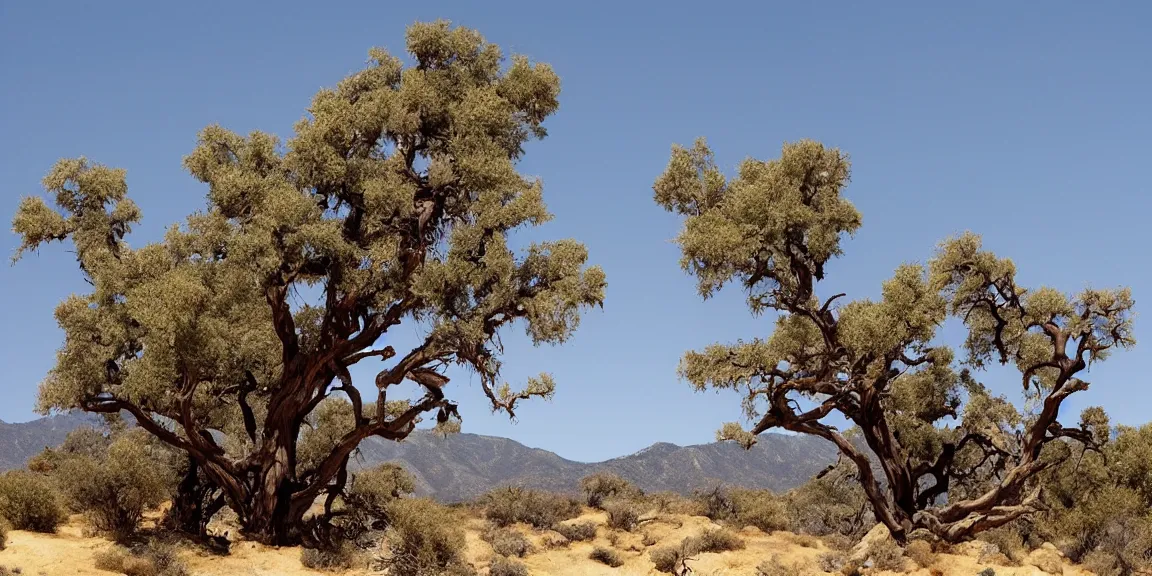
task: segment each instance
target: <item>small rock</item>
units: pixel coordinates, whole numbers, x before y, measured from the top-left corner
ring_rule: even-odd
[[[1049,574],[1058,575],[1063,575],[1063,566],[1061,557],[1057,551],[1052,550],[1041,547],[1028,555],[1024,561],[1024,564],[1033,566]]]

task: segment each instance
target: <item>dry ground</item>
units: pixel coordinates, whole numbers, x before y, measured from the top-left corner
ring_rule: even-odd
[[[535,545],[535,552],[522,560],[532,575],[577,576],[625,576],[657,574],[648,558],[648,552],[656,547],[675,544],[684,538],[717,526],[706,518],[689,516],[669,516],[643,524],[632,533],[613,532],[602,526],[594,542],[578,542],[562,548],[548,548],[543,540],[553,534],[517,526]],[[94,555],[112,545],[103,538],[85,537],[83,520],[76,516],[54,536],[11,530],[6,550],[0,551],[0,566],[20,570],[23,575],[106,576],[114,573],[94,569]],[[821,544],[816,548],[802,547],[786,532],[767,534],[750,528],[740,532],[748,547],[737,551],[701,554],[690,564],[696,576],[755,576],[757,564],[776,555],[786,563],[801,563],[803,574],[822,574],[816,566],[817,557],[829,550]],[[192,575],[199,576],[295,576],[324,574],[300,566],[299,548],[271,548],[248,542],[233,544],[231,555],[217,556],[192,549],[183,550],[182,556]],[[941,554],[931,570],[917,567],[908,559],[905,573],[920,576],[975,576],[990,564],[981,564],[960,546],[957,554]],[[485,524],[481,518],[472,517],[467,520],[468,534],[467,557],[481,575],[485,575],[493,554],[490,547],[479,537]],[[614,547],[626,561],[622,567],[612,568],[589,559],[590,552],[597,545]],[[1034,566],[1003,566],[992,564],[997,576],[1049,576]],[[1063,562],[1060,568],[1061,576],[1088,576],[1087,572]],[[588,512],[582,519],[605,523],[604,513]],[[647,547],[641,542],[646,534],[657,544]],[[371,574],[366,571],[352,571],[345,576]],[[877,576],[892,573],[872,572]]]

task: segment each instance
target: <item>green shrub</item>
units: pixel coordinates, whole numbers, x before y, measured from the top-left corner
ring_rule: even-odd
[[[526,567],[520,562],[503,557],[495,557],[492,562],[489,569],[489,576],[528,576],[529,573]]]
[[[462,555],[465,547],[465,535],[460,519],[451,510],[428,498],[399,499],[389,503],[386,508],[389,524],[386,535],[387,548],[390,554],[390,574],[397,576],[420,576],[454,570],[461,571],[464,564]]]
[[[144,512],[161,504],[172,492],[175,482],[168,469],[155,463],[156,458],[141,432],[123,434],[109,445],[102,456],[77,455],[62,459],[56,472],[59,485],[76,510],[84,513],[95,529],[121,542],[129,540],[139,527]]]
[[[317,570],[342,571],[351,569],[362,563],[363,556],[360,550],[349,542],[342,540],[332,545],[318,548],[303,548],[301,552],[301,564],[306,567]]]
[[[553,529],[570,541],[589,541],[595,538],[597,531],[597,523],[590,521],[582,521],[569,524],[560,523],[554,526]]]
[[[612,528],[627,531],[634,529],[639,522],[643,510],[641,506],[634,501],[619,499],[608,501],[603,504],[603,509],[608,513],[608,526]]]
[[[744,549],[746,545],[742,538],[732,531],[727,529],[719,528],[721,529],[706,529],[698,535],[693,538],[693,542],[689,545],[684,546],[686,549],[701,552],[720,552]]]
[[[501,556],[506,556],[523,557],[532,552],[532,544],[521,534],[512,530],[504,528],[491,527],[482,534],[482,539],[489,543],[495,553]]]
[[[579,502],[565,496],[519,487],[510,486],[496,489],[482,496],[480,501],[485,510],[486,517],[499,526],[506,526],[519,522],[527,523],[536,528],[544,529],[549,528],[562,521],[577,517],[582,509]]]
[[[624,562],[619,553],[609,548],[598,546],[593,549],[589,557],[590,559],[601,563],[613,568],[621,566]]]
[[[14,529],[48,533],[53,533],[59,524],[66,520],[66,513],[62,505],[60,496],[45,476],[27,471],[15,470],[0,475],[0,517],[6,518]]]
[[[599,509],[607,499],[614,498],[634,499],[643,495],[642,491],[631,483],[618,475],[608,472],[597,472],[584,477],[580,482],[581,490],[585,494],[587,505]]]

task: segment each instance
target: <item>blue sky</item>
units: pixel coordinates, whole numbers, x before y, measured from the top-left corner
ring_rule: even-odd
[[[316,90],[363,66],[370,45],[401,52],[406,24],[440,17],[475,28],[503,48],[553,65],[563,80],[560,110],[547,124],[551,136],[530,147],[521,169],[542,178],[554,221],[524,237],[577,237],[609,275],[606,308],[586,315],[577,336],[562,348],[533,348],[517,333],[508,335],[505,375],[513,384],[546,369],[560,385],[555,400],[523,406],[517,423],[487,412],[477,382],[458,376],[449,387],[461,399],[466,431],[507,436],[573,459],[594,460],[630,453],[659,440],[684,444],[709,442],[720,422],[739,418],[739,400],[731,395],[695,394],[674,372],[681,353],[711,343],[767,335],[772,320],[750,318],[735,290],[704,304],[678,266],[677,220],[651,202],[651,183],[667,162],[670,145],[705,135],[729,172],[743,157],[774,158],[784,141],[811,137],[846,150],[853,159],[853,181],[846,194],[864,213],[864,226],[831,269],[826,291],[871,298],[899,263],[926,260],[938,240],[966,229],[981,233],[990,248],[1017,261],[1021,282],[1073,291],[1089,286],[1131,285],[1140,310],[1152,288],[1149,178],[1152,47],[1146,28],[1152,9],[1146,3],[1108,3],[1108,9],[1070,2],[1024,3],[678,3],[334,2],[329,8],[306,2],[0,2],[0,215],[8,222],[20,197],[40,192],[39,181],[56,159],[81,155],[128,170],[130,192],[145,214],[131,241],[135,246],[158,239],[164,228],[204,205],[204,189],[180,167],[200,128],[214,122],[242,133],[258,128],[286,137]],[[31,419],[37,383],[51,366],[61,337],[51,315],[56,302],[85,287],[66,248],[55,246],[0,270],[1,420]],[[1118,423],[1138,424],[1148,420],[1147,354],[1140,345],[1092,369],[1093,387],[1067,403],[1068,424],[1085,405],[1102,404]],[[984,377],[992,388],[1018,398],[1018,378],[999,370]],[[0,253],[12,254],[18,238],[1,234]],[[1148,323],[1137,322],[1137,339],[1152,347]],[[414,339],[410,329],[395,336],[397,345]],[[355,374],[369,387],[372,371]]]

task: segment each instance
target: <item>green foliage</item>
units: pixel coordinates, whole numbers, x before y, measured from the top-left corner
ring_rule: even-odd
[[[530,542],[520,533],[510,529],[491,526],[481,536],[483,540],[489,543],[496,554],[502,556],[524,557],[531,553],[533,548]]]
[[[561,495],[514,486],[507,486],[490,491],[481,497],[480,502],[484,508],[486,518],[499,526],[506,526],[519,522],[529,524],[536,528],[544,529],[549,528],[561,521],[577,517],[580,513],[580,503]]]
[[[295,493],[277,492],[272,498],[313,498],[338,476],[361,439],[374,435],[401,440],[424,415],[434,414],[441,431],[459,429],[458,405],[444,395],[444,368],[455,363],[476,373],[491,407],[513,416],[520,400],[552,396],[555,384],[547,373],[531,379],[518,391],[501,380],[500,335],[518,324],[534,343],[562,344],[573,335],[583,310],[604,303],[605,275],[599,267],[588,266],[585,246],[571,239],[523,244],[512,239],[516,230],[549,221],[540,182],[516,171],[527,141],[547,135],[543,123],[557,108],[561,82],[551,67],[517,55],[506,61],[500,49],[475,31],[439,22],[414,24],[408,29],[405,48],[412,66],[381,49],[371,49],[368,66],[318,93],[287,141],[259,131],[244,136],[216,125],[205,128],[183,165],[207,188],[207,205],[153,243],[130,246],[126,238],[142,213],[127,195],[126,172],[80,159],[60,160],[42,181],[51,203],[40,196],[23,198],[12,224],[21,241],[17,256],[53,241],[72,242],[80,270],[93,289],[66,299],[55,312],[65,338],[55,365],[40,386],[40,411],[81,409],[109,414],[128,409],[145,429],[167,443],[196,456],[220,488],[229,490],[227,502],[258,531],[271,529],[256,501],[264,497],[239,490],[254,465],[283,475],[256,488],[295,485]],[[381,392],[407,379],[417,384],[414,398],[362,403],[348,368],[370,357],[386,361],[374,381]],[[350,405],[334,426],[304,433],[293,471],[269,463],[281,451],[296,451],[297,440],[279,432],[296,429],[328,397],[346,397]],[[372,347],[397,325],[419,328],[425,339],[408,351]],[[292,304],[289,294],[309,293],[310,286],[322,291],[314,300]],[[218,446],[206,436],[208,430],[224,432]]]
[[[587,505],[594,508],[600,508],[605,500],[613,498],[636,499],[643,495],[641,490],[625,479],[615,474],[608,472],[597,472],[584,477],[580,481],[581,490],[585,494]]]
[[[572,523],[560,523],[555,525],[552,529],[560,534],[569,541],[573,542],[594,540],[597,532],[597,523],[590,521],[581,521]]]
[[[399,576],[422,576],[460,568],[464,565],[463,554],[465,543],[465,536],[460,519],[449,509],[429,499],[421,498],[397,499],[387,505],[389,524],[385,539],[390,557],[388,561],[390,573]]]
[[[93,527],[121,542],[129,540],[137,530],[145,512],[158,506],[172,494],[176,481],[154,450],[158,446],[150,446],[143,431],[134,430],[118,437],[99,453],[99,444],[91,444],[91,451],[76,451],[60,461],[54,475],[63,492],[74,508],[87,516]]]
[[[903,540],[906,529],[926,529],[949,542],[969,538],[979,531],[1012,522],[1032,512],[1037,499],[1031,479],[1066,456],[1060,451],[1066,440],[1092,446],[1107,438],[1107,417],[1098,407],[1085,411],[1077,428],[1058,422],[1060,403],[1088,385],[1077,376],[1116,349],[1132,347],[1133,301],[1129,289],[1091,290],[1068,296],[1049,288],[1030,290],[1016,284],[1015,265],[983,249],[977,236],[968,233],[942,242],[928,265],[902,264],[881,287],[879,299],[840,300],[844,295],[819,294],[830,260],[842,254],[842,242],[862,225],[859,212],[842,196],[851,172],[846,154],[809,140],[785,144],[777,160],[743,160],[733,178],[723,176],[703,139],[690,149],[675,146],[666,169],[653,185],[655,202],[685,219],[678,238],[682,268],[696,278],[700,295],[708,299],[729,282],[741,286],[752,314],[775,312],[775,330],[768,338],[713,345],[684,355],[680,375],[696,388],[738,391],[750,428],[726,422],[717,437],[751,447],[759,434],[774,427],[819,436],[835,443],[857,471],[855,480],[873,490],[867,498],[876,518]],[[993,397],[971,374],[994,361],[1018,368],[1028,405],[1041,408],[1022,416],[1007,399]],[[842,522],[849,514],[826,508],[806,530],[817,533],[856,533],[860,522]],[[939,342],[938,329],[949,316],[962,319],[967,329],[962,366],[952,348]],[[855,442],[826,420],[836,414],[850,422],[866,442]]]
[[[44,475],[22,470],[13,470],[0,475],[0,517],[7,519],[13,529],[49,533],[54,533],[58,525],[66,520],[66,514],[59,495],[53,484]]]
[[[1072,561],[1090,562],[1098,569],[1108,573],[1124,576],[1152,566],[1152,485],[1147,482],[1150,465],[1147,460],[1152,439],[1152,423],[1139,428],[1120,427],[1112,440],[1103,446],[1103,455],[1092,452],[1078,453],[1047,473],[1043,483],[1046,508],[1044,513],[1035,516],[1031,525],[1039,537],[1057,543]]]
[[[332,545],[321,548],[302,548],[300,560],[302,565],[315,570],[334,571],[346,571],[364,564],[364,554],[351,543],[347,541],[342,540]]]
[[[612,549],[600,546],[596,546],[588,557],[592,560],[614,568],[624,565],[624,561],[620,554],[616,551]]]
[[[515,560],[501,556],[493,559],[489,569],[489,576],[528,576],[529,572],[523,564]]]

